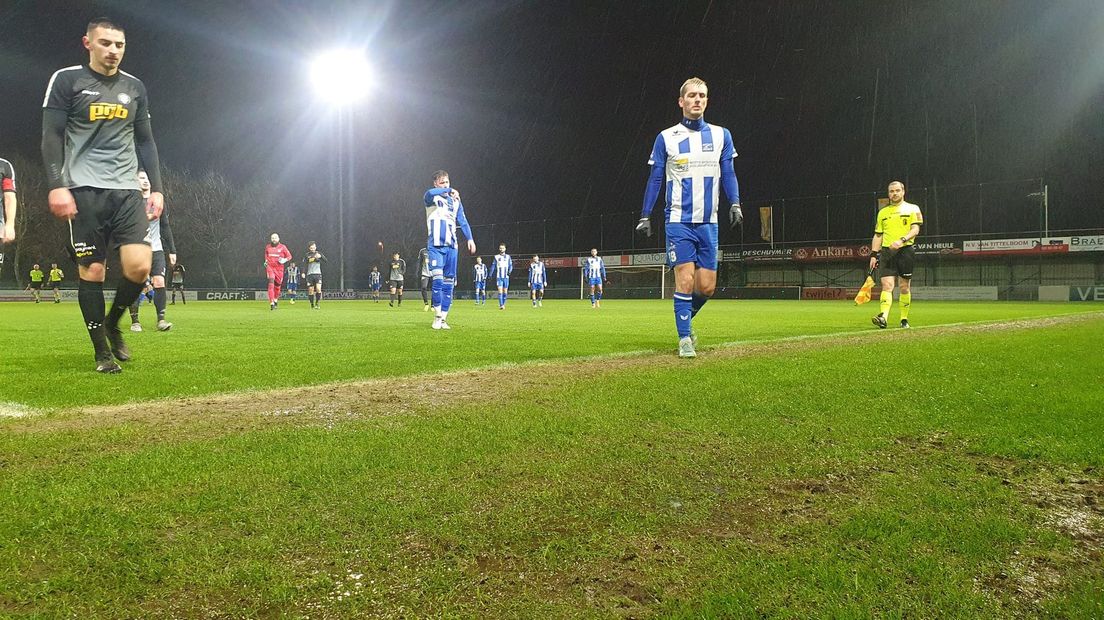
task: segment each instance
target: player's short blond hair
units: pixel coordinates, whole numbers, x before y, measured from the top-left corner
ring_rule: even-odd
[[[904,183],[900,181],[896,180],[892,181],[887,185],[887,189],[892,186],[896,184],[901,186],[902,190],[905,190],[906,187]]]
[[[684,97],[689,86],[700,86],[704,88],[709,89],[705,81],[697,77],[691,77],[685,81],[682,85],[680,89],[680,97]]]

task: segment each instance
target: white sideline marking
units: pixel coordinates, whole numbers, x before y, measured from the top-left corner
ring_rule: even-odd
[[[0,402],[0,418],[21,418],[31,416],[40,413],[35,410],[22,404],[13,402]]]

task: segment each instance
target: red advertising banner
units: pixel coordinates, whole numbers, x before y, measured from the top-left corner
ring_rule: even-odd
[[[869,258],[870,254],[870,245],[860,246],[832,246],[804,247],[794,250],[792,256],[795,261],[802,262],[854,260]]]

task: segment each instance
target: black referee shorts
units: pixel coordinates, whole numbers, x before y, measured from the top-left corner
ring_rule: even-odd
[[[75,261],[85,266],[106,261],[108,242],[114,251],[123,245],[140,243],[149,245],[148,236],[149,224],[145,212],[145,201],[138,190],[105,189],[88,187],[80,187],[70,190],[76,202],[78,212],[71,222],[72,239],[71,252]]]
[[[879,277],[896,276],[904,278],[912,278],[915,261],[915,245],[907,245],[895,251],[888,248],[883,248],[881,252],[881,257],[879,265]]]

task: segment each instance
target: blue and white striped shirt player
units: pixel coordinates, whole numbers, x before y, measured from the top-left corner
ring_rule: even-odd
[[[531,262],[529,268],[529,287],[534,288],[538,287],[543,289],[547,284],[547,271],[544,263],[540,261],[535,262]]]
[[[487,276],[487,272],[486,265],[481,263],[477,263],[474,267],[474,282],[477,284],[482,284],[486,282]]]
[[[458,199],[452,197],[450,188],[435,188],[428,189],[424,197],[428,235],[427,246],[457,248],[456,225],[460,225],[466,239],[473,239],[472,233],[464,211],[462,202]]]
[[[731,203],[739,203],[739,191],[732,160],[737,156],[729,130],[720,126],[707,123],[701,118],[694,120],[683,118],[681,122],[660,132],[656,139],[648,164],[653,167],[652,178],[661,183],[650,182],[641,216],[649,216],[658,196],[658,191],[665,176],[665,194],[666,198],[665,221],[670,223],[697,224],[718,222],[719,191],[723,188]]]
[[[584,267],[585,271],[585,276],[588,282],[593,285],[599,284],[606,279],[606,270],[603,259],[598,256],[590,256],[586,258],[586,262]]]
[[[498,281],[506,280],[507,282],[513,269],[512,259],[510,255],[505,253],[496,254],[493,259],[495,276]]]

